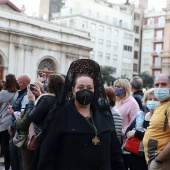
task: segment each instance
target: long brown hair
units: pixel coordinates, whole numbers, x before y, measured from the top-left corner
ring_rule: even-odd
[[[111,87],[105,87],[105,89],[106,97],[110,100],[108,101],[111,106],[115,106],[116,96],[114,89]]]
[[[8,90],[8,92],[16,92],[17,90],[16,86],[17,82],[15,77],[16,76],[12,74],[8,74],[7,76],[6,74],[5,80],[6,78],[5,83],[4,90]]]

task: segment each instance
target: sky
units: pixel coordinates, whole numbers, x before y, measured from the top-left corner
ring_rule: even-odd
[[[25,5],[26,9],[25,13],[30,16],[32,16],[34,12],[35,14],[36,12],[36,16],[38,16],[39,6],[40,0],[9,0],[12,2],[19,8],[23,7],[21,6],[24,5]],[[157,10],[160,9],[161,5],[163,8],[165,5],[166,0],[148,0],[148,4],[150,7],[155,6],[155,7]],[[127,1],[125,0],[108,0],[108,1],[116,3],[117,2],[123,2],[123,3]]]

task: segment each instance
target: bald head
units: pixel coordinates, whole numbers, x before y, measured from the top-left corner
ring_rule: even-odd
[[[143,79],[142,81],[141,77],[137,76],[135,76],[131,79],[130,83],[133,87],[134,90],[141,90],[143,85]]]
[[[155,79],[155,80],[154,84],[155,88],[159,88],[157,87],[162,88],[170,88],[170,76],[165,74],[162,74],[158,75]]]
[[[30,76],[27,74],[23,74],[18,77],[18,82],[20,89],[21,90],[25,89],[25,87],[26,89],[29,84],[30,84],[31,80]]]

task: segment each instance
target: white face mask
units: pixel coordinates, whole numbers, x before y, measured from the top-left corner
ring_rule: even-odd
[[[163,101],[169,98],[170,96],[169,92],[169,88],[154,88],[154,93],[155,97],[161,101]]]
[[[154,111],[155,109],[160,103],[159,101],[155,101],[151,100],[153,101],[150,100],[149,101],[148,100],[146,104],[147,108],[151,111]]]

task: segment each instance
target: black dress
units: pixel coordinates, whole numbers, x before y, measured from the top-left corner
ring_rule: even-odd
[[[121,149],[115,131],[108,115],[105,115],[92,105],[93,116],[93,120],[96,127],[99,133],[99,137],[101,141],[97,146],[92,143],[92,139],[95,135],[93,126],[89,122],[85,117],[84,117],[77,111],[73,102],[71,103],[67,105],[56,111],[54,120],[50,124],[48,129],[45,133],[44,137],[42,141],[40,149],[38,165],[37,170],[125,170],[123,163]]]

